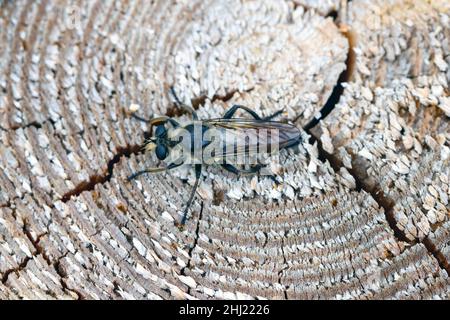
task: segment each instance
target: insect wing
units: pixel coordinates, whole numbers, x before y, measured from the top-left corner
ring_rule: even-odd
[[[208,126],[216,131],[221,140],[221,148],[211,155],[204,154],[204,158],[210,156],[214,157],[216,160],[225,160],[241,156],[247,157],[256,156],[263,154],[273,154],[284,148],[294,145],[300,141],[300,130],[296,127],[290,124],[273,121],[242,119],[213,119],[204,121]]]

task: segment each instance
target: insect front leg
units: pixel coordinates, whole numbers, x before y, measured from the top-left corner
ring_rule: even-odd
[[[149,123],[151,121],[150,119],[146,119],[138,115],[134,112],[130,114],[132,115],[131,116],[137,120],[145,123]]]
[[[202,166],[201,164],[196,164],[195,167],[195,171],[196,179],[192,190],[190,196],[183,213],[183,217],[179,226],[181,230],[184,226],[186,222],[187,216],[188,211],[191,205],[195,195],[197,189],[199,184],[201,174]]]
[[[162,167],[150,168],[140,171],[137,172],[131,175],[126,179],[129,181],[130,181],[140,176],[141,175],[148,173],[151,174],[164,172],[169,170],[173,169],[182,165],[182,163],[177,164],[175,163],[171,163],[166,167]]]

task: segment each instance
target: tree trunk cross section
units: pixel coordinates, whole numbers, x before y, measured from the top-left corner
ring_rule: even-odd
[[[256,299],[448,299],[450,295],[450,182],[450,102],[448,84],[450,77],[450,6],[447,1],[380,0],[326,1],[295,0],[233,1],[77,1],[0,1],[0,299],[40,298],[45,299]],[[344,89],[328,116],[310,131],[304,133],[298,152],[284,150],[280,155],[280,167],[272,166],[282,182],[278,187],[267,176],[235,176],[215,167],[206,168],[184,231],[176,227],[196,176],[188,167],[127,182],[131,173],[157,164],[155,156],[139,152],[147,127],[130,117],[129,106],[138,103],[141,117],[169,115],[185,122],[189,117],[175,108],[167,89],[172,85],[182,102],[194,105],[201,119],[220,117],[234,104],[246,105],[265,117],[283,108],[283,117],[296,120],[299,128],[313,118],[331,95],[339,80]]]

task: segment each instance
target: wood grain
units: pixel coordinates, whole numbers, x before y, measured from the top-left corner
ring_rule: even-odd
[[[445,1],[281,1],[46,1],[0,1],[0,299],[255,299],[449,299],[449,155],[449,30],[450,8]],[[166,114],[187,122],[190,117],[176,108],[167,90],[173,85],[182,102],[193,105],[201,118],[219,117],[234,104],[244,104],[264,116],[283,108],[282,118],[296,120],[299,127],[310,121],[327,100],[340,79],[345,79],[344,90],[331,113],[310,132],[304,132],[298,150],[282,151],[278,163],[271,163],[282,184],[276,185],[265,175],[237,177],[213,166],[205,170],[184,232],[176,226],[195,179],[189,166],[165,174],[141,177],[130,183],[126,179],[132,172],[157,164],[154,155],[139,153],[147,127],[130,117],[129,107],[136,103],[143,118]]]

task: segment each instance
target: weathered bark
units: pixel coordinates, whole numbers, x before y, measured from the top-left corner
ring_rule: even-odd
[[[400,0],[386,1],[189,1],[185,4],[166,1],[83,1],[26,1],[0,2],[0,299],[40,298],[103,299],[255,298],[296,299],[450,298],[449,146],[450,8],[446,1],[433,2]],[[140,104],[139,113],[145,117],[166,114],[186,121],[189,117],[175,108],[167,92],[172,84],[182,101],[193,105],[201,118],[219,117],[233,104],[245,104],[264,116],[284,108],[283,118],[297,119],[298,127],[308,122],[326,101],[339,81],[345,81],[343,93],[331,113],[305,137],[297,152],[283,151],[280,156],[281,167],[272,166],[282,183],[278,186],[265,176],[237,177],[214,167],[206,168],[184,232],[175,227],[195,179],[189,167],[163,174],[141,177],[130,183],[125,180],[130,173],[157,163],[152,155],[139,153],[146,127],[128,116],[130,104]]]

